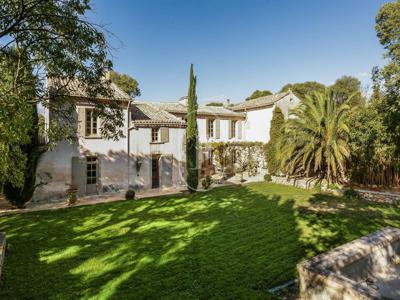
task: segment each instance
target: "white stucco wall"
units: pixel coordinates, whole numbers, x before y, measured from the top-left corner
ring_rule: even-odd
[[[244,131],[245,141],[253,141],[251,142],[257,141],[265,143],[269,142],[269,133],[271,121],[272,117],[273,107],[265,108],[257,110],[248,111],[246,116],[246,120],[244,126]]]
[[[41,186],[35,191],[34,200],[39,201],[44,201],[65,196],[65,191],[71,183],[72,175],[72,157],[84,157],[87,155],[95,155],[98,157],[99,177],[98,189],[99,193],[128,188],[128,170],[127,137],[115,141],[98,138],[79,138],[79,144],[72,145],[65,141],[59,143],[54,149],[43,154],[40,159],[37,171],[37,180],[48,183]],[[141,188],[151,188],[151,168],[150,161],[152,153],[156,153],[172,155],[173,159],[172,181],[174,185],[182,184],[184,173],[184,146],[185,128],[169,128],[169,142],[161,144],[150,144],[151,138],[151,128],[141,128],[139,129],[130,131],[131,140],[130,145],[131,156],[129,173],[130,177],[130,186],[137,186]],[[135,161],[137,156],[144,157],[142,171],[137,177]],[[123,131],[126,137],[126,112],[125,114]]]

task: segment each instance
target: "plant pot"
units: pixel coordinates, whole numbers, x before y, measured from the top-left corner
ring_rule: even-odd
[[[78,189],[68,189],[67,192],[67,204],[69,205],[73,205],[77,202],[78,198]]]

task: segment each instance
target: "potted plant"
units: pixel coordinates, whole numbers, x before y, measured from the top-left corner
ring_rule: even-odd
[[[66,192],[67,198],[67,203],[68,205],[72,205],[76,203],[78,199],[78,189],[76,185],[71,184],[67,190]]]

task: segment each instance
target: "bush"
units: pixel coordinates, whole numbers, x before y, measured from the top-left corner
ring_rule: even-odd
[[[267,173],[269,174],[265,174],[264,176],[264,180],[267,182],[271,182],[272,181],[272,177],[271,174]]]
[[[348,188],[350,189],[346,189],[343,193],[343,196],[348,199],[359,199],[360,197],[359,193],[352,188]]]
[[[212,181],[211,176],[207,175],[206,177],[202,179],[201,183],[203,187],[205,190],[209,189],[212,183]]]
[[[128,200],[134,200],[135,198],[135,191],[131,189],[130,189],[126,192],[125,197],[125,199]]]

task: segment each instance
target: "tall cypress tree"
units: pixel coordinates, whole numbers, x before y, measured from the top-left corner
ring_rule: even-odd
[[[271,123],[270,131],[269,132],[270,138],[269,142],[265,146],[265,159],[267,164],[268,172],[273,175],[277,174],[280,170],[280,166],[279,162],[277,158],[277,146],[279,139],[283,133],[282,131],[285,121],[284,116],[280,108],[277,105],[273,112]]]
[[[197,115],[197,107],[196,84],[196,78],[193,71],[193,64],[191,64],[190,71],[190,77],[188,93],[187,125],[186,134],[186,179],[188,190],[192,193],[197,190],[198,182],[198,138]]]

